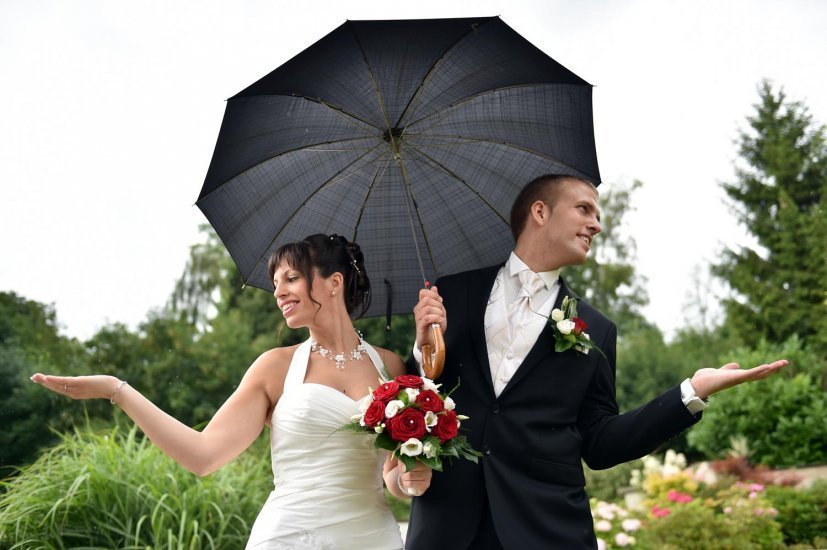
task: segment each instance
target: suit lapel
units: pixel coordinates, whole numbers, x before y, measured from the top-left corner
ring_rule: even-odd
[[[502,266],[500,265],[482,270],[479,277],[474,277],[469,285],[468,318],[472,324],[470,331],[472,337],[474,350],[477,356],[477,363],[480,367],[482,379],[486,381],[487,386],[492,395],[494,390],[489,361],[484,327],[485,315],[490,295],[498,273]]]
[[[550,354],[554,353],[554,333],[549,322],[547,322],[525,359],[517,370],[501,393],[500,397],[506,393]],[[576,296],[568,287],[562,277],[560,279],[560,289],[554,304],[553,308],[561,308],[564,297],[576,298]]]

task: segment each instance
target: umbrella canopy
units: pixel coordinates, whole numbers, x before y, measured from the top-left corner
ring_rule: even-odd
[[[513,245],[508,219],[512,201],[526,181],[546,173],[569,174],[598,184],[600,180],[594,143],[592,113],[592,86],[539,50],[497,17],[428,20],[348,21],[280,67],[229,99],[211,163],[197,203],[227,248],[247,285],[272,290],[266,259],[279,246],[314,233],[338,233],[361,244],[373,285],[373,300],[367,315],[384,314],[391,297],[394,313],[410,313],[424,279],[502,262]]]

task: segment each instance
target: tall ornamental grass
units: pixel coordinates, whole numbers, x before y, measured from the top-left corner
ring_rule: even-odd
[[[266,437],[237,459],[212,475],[200,478],[186,471],[167,457],[133,427],[127,431],[117,427],[107,432],[95,433],[88,429],[62,436],[62,441],[13,478],[0,482],[0,549],[59,549],[70,548],[103,549],[123,548],[228,549],[244,547],[254,520],[272,486]]]

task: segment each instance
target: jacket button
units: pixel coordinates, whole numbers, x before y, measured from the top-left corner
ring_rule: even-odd
[[[484,446],[483,447],[483,453],[486,455],[490,455],[491,453],[490,447],[486,445]]]
[[[500,408],[498,404],[494,404],[492,407],[492,411],[494,414],[498,414],[500,410]]]

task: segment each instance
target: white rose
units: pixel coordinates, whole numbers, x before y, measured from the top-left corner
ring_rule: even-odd
[[[415,402],[416,398],[419,394],[419,390],[418,389],[410,388],[406,388],[405,391],[408,397],[409,402]]]
[[[399,400],[392,400],[386,405],[385,412],[385,417],[390,418],[394,417],[405,405],[403,401]]]
[[[562,310],[556,308],[552,310],[551,315],[551,319],[556,322],[562,321],[564,318],[564,314]]]
[[[423,384],[422,389],[425,390],[437,391],[441,384],[435,384],[432,380],[425,377],[422,377]]]
[[[451,397],[446,397],[444,400],[444,409],[447,411],[451,411],[455,409],[455,403]]]
[[[606,520],[599,520],[595,525],[595,529],[600,532],[606,532],[611,531],[612,527],[610,522]]]
[[[424,417],[426,428],[429,432],[438,422],[438,416],[433,411],[429,411],[425,413]]]
[[[557,328],[561,333],[565,335],[570,334],[575,327],[574,321],[569,320],[561,320],[556,323]]]
[[[626,519],[621,522],[621,525],[624,531],[631,532],[638,530],[641,526],[640,520],[631,518],[632,519]]]
[[[427,458],[435,458],[437,454],[437,446],[433,444],[434,443],[430,442],[425,443],[423,447],[423,452]]]
[[[421,455],[423,452],[423,444],[418,439],[412,438],[402,444],[399,452],[407,456],[413,457]]]

